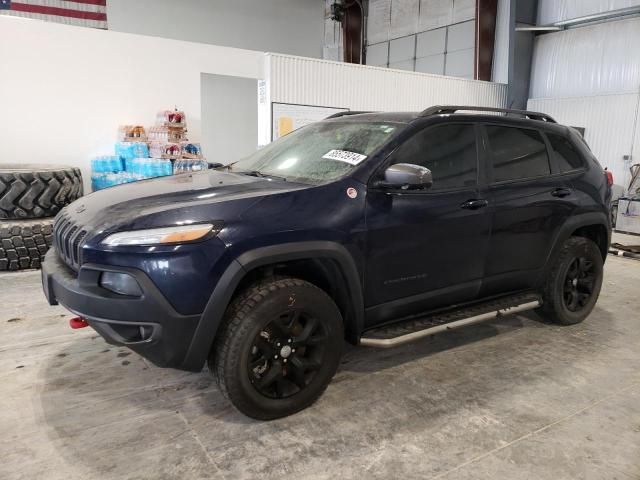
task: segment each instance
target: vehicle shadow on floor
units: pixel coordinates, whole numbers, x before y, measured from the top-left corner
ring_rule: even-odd
[[[439,412],[429,410],[430,401],[424,385],[440,383],[446,374],[461,376],[451,388],[461,388],[470,372],[461,371],[454,359],[479,342],[488,342],[487,358],[494,362],[484,367],[480,358],[477,374],[489,377],[500,374],[494,356],[507,358],[518,355],[518,348],[532,337],[541,345],[549,337],[561,342],[563,328],[545,324],[535,313],[526,313],[450,331],[393,349],[384,350],[348,346],[337,374],[326,395],[330,398],[295,416],[268,423],[254,421],[235,411],[222,396],[208,372],[190,373],[150,366],[135,354],[128,354],[128,350],[109,347],[99,339],[83,339],[66,345],[42,367],[43,388],[39,389],[40,402],[50,438],[70,463],[82,462],[101,474],[117,467],[118,459],[138,450],[164,448],[179,435],[188,438],[185,425],[208,425],[203,436],[210,429],[217,432],[215,438],[202,440],[207,449],[216,448],[213,442],[248,442],[262,431],[277,435],[287,431],[298,421],[321,422],[323,418],[348,418],[363,400],[359,392],[373,392],[370,401],[380,409],[388,401],[396,414],[404,407],[382,392],[379,385],[389,374],[395,377],[395,393],[399,398],[411,395],[425,396],[423,415],[438,416]],[[606,341],[607,332],[588,320],[584,324],[572,327],[566,332],[595,331],[601,341]],[[530,374],[524,364],[515,364],[510,374],[524,379]],[[611,317],[610,312],[597,308],[593,314],[599,324]],[[79,354],[77,342],[94,342],[96,347]],[[486,385],[486,391],[473,393],[490,401],[495,390]],[[579,359],[594,352],[586,350],[571,353]],[[447,416],[456,409],[454,401],[447,411]],[[104,449],[110,450],[112,457],[105,457]],[[407,378],[417,373],[424,378]],[[416,428],[408,423],[406,429]],[[92,449],[85,449],[90,441]],[[417,415],[414,410],[406,414]],[[82,449],[83,455],[75,455]]]
[[[501,335],[510,334],[528,328],[537,328],[543,321],[534,313],[525,312],[527,314],[514,315],[499,319],[466,326],[426,337],[422,339],[392,348],[384,349],[346,345],[341,365],[340,370],[360,372],[373,372],[432,356],[444,351],[459,349]]]

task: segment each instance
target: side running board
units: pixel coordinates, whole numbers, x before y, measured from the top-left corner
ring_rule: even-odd
[[[537,295],[525,294],[500,299],[474,306],[421,318],[406,320],[376,328],[365,332],[360,340],[360,345],[381,348],[389,348],[404,344],[421,338],[445,331],[480,322],[537,308],[541,305],[541,300]]]

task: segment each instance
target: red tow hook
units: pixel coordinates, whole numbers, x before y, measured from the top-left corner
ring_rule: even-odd
[[[78,329],[87,327],[89,324],[86,320],[81,317],[74,317],[69,320],[69,324],[72,329]]]

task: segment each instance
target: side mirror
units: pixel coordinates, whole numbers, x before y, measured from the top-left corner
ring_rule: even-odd
[[[428,168],[413,164],[399,163],[388,167],[384,172],[385,180],[377,182],[376,186],[384,188],[395,189],[409,190],[426,189],[431,187],[433,182],[431,172]]]

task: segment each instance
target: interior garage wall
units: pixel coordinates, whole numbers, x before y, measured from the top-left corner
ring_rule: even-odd
[[[109,30],[147,35],[254,50],[270,51],[319,58],[323,56],[324,32],[324,1],[319,0],[133,0],[106,0]],[[167,69],[179,69],[182,56],[164,59]]]
[[[475,0],[369,0],[367,24],[367,45],[366,60],[367,64],[405,70],[453,76],[471,79],[474,73],[475,23]]]
[[[78,27],[11,17],[0,17],[0,141],[3,147],[0,162],[25,163],[55,163],[81,167],[88,187],[90,160],[92,156],[109,154],[113,151],[118,125],[127,123],[152,124],[159,109],[179,106],[187,112],[190,138],[200,141],[202,130],[201,103],[201,72],[258,79],[263,77],[264,53],[258,52]],[[167,58],[180,65],[178,70],[167,72]]]
[[[613,172],[615,183],[626,187],[630,178],[629,167],[640,160],[640,151],[638,147],[638,120],[640,104],[640,50],[629,47],[640,44],[640,17],[597,24],[539,36],[535,40],[528,108],[549,113],[562,123],[585,128],[585,138],[602,164]]]
[[[269,143],[271,123],[269,104],[275,102],[321,106],[369,111],[420,111],[432,105],[453,104],[506,107],[507,86],[502,84],[410,72],[397,71],[383,68],[327,61],[283,55],[267,54],[265,66],[267,89],[259,115],[260,144]]]
[[[612,94],[581,97],[542,99],[529,99],[528,109],[548,113],[561,123],[572,126],[585,128],[585,138],[591,149],[602,165],[612,171],[615,183],[626,187],[630,178],[628,170],[631,162],[623,160],[625,155],[632,155],[634,139],[637,134],[638,94]]]
[[[544,25],[594,14],[607,12],[624,8],[640,5],[640,0],[538,0],[538,7],[537,24]]]
[[[361,110],[394,111],[420,111],[430,106],[442,104],[456,104],[504,107],[506,99],[506,85],[458,78],[445,78],[441,76],[399,71],[389,71],[388,69],[273,54],[267,54],[265,69],[270,87],[270,102],[294,103]]]
[[[240,159],[255,151],[257,147],[258,129],[257,96],[257,80],[223,75],[202,74],[201,78],[202,98],[202,147],[209,161],[227,164]]]
[[[610,22],[538,36],[535,42],[531,78],[530,91],[530,98],[540,98],[595,95],[611,93],[637,92],[640,85],[640,49],[634,47],[640,44],[640,19],[635,18]]]

